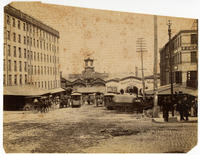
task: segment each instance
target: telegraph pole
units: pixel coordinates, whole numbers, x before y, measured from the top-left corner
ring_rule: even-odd
[[[169,43],[169,56],[170,70],[170,77],[171,91],[171,103],[173,103],[173,74],[172,69],[173,71],[172,64],[172,57],[171,42],[171,26],[172,24],[170,20],[169,19],[167,24],[168,26]],[[172,116],[174,116],[174,114],[172,111]]]
[[[156,118],[158,117],[158,98],[157,83],[157,51],[158,45],[157,30],[157,17],[158,16],[154,15],[154,102],[153,113],[153,117]]]
[[[145,47],[144,38],[138,38],[137,43],[137,52],[140,52],[141,56],[141,67],[142,77],[143,91],[143,99],[145,99],[145,83],[144,74],[143,59],[143,52],[147,52],[146,48]]]

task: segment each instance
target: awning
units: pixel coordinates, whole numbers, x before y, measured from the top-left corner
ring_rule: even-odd
[[[52,94],[62,92],[66,90],[62,88],[57,88],[55,89],[50,90],[51,95]]]
[[[182,92],[184,94],[188,94],[194,96],[196,96],[197,98],[198,94],[198,90],[193,88],[183,86],[178,84],[174,84],[173,87],[173,89],[174,95],[176,91],[177,93]],[[158,95],[166,95],[171,94],[171,85],[166,85],[164,86],[160,86],[158,89]],[[154,91],[153,90],[151,90],[144,92],[148,95],[150,95],[154,94]]]
[[[49,93],[49,90],[42,89],[29,85],[23,85],[19,86],[4,86],[4,95],[22,96],[37,96],[47,94]]]
[[[83,93],[98,93],[96,92],[105,93],[106,92],[106,88],[104,87],[81,87],[77,88],[76,92]]]

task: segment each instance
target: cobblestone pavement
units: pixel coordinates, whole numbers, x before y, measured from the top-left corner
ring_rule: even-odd
[[[69,108],[57,109],[44,114],[18,111],[19,112],[4,111],[4,129],[3,136],[4,148],[6,152],[12,153],[16,152],[21,153],[37,152],[42,153],[75,153],[73,152],[82,153],[122,153],[163,152],[187,152],[197,144],[197,123],[193,121],[185,122],[167,123],[157,122],[159,123],[152,122],[150,118],[145,117],[141,114],[132,114],[118,113],[114,111],[109,111],[102,107],[95,107],[92,105],[85,105],[80,108]]]

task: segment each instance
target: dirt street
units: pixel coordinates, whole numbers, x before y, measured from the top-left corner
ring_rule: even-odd
[[[75,153],[127,153],[150,152],[186,152],[196,145],[197,141],[197,123],[191,121],[189,122],[165,123],[156,123],[151,121],[151,118],[143,117],[142,114],[131,114],[119,113],[107,110],[103,107],[96,107],[92,105],[85,105],[80,108],[66,108],[54,110],[44,114],[38,113],[18,111],[4,111],[4,129],[3,134],[4,140],[4,148],[6,152],[13,153],[36,153],[67,153],[71,152]]]

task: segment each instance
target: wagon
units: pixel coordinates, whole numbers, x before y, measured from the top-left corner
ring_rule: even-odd
[[[142,112],[142,111],[153,107],[153,102],[149,100],[143,100],[142,97],[138,97],[131,95],[123,95],[119,94],[121,95],[113,95],[109,97],[107,95],[105,99],[106,100],[106,104],[105,105],[107,109],[112,110],[112,109],[115,110],[129,112],[137,111],[138,112]]]

